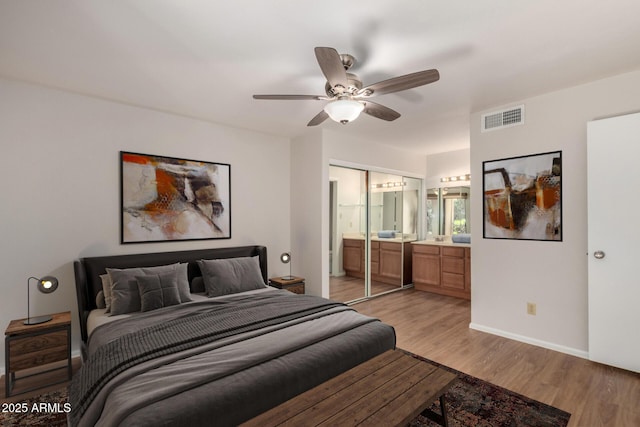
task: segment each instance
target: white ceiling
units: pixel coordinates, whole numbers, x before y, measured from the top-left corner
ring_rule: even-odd
[[[403,116],[394,122],[385,122],[366,115],[345,126],[327,120],[321,126],[426,154],[465,148],[469,143],[469,113],[511,103],[528,97],[640,68],[640,0],[319,0],[0,0],[0,75],[134,105],[283,136],[297,136],[307,131],[306,123],[322,109],[325,101],[265,101],[252,99],[252,94],[324,94],[324,81],[312,48],[325,45],[355,56],[359,61],[352,69],[366,84],[425,69],[438,68],[442,79],[434,84],[378,97],[374,100],[398,111]]]

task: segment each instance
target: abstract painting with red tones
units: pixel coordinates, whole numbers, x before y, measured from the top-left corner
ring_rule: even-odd
[[[230,165],[226,164],[192,160],[128,152],[120,152],[121,168],[121,243],[133,243],[209,239],[227,239],[231,237],[230,186]]]
[[[562,187],[561,183],[562,163],[562,151],[555,151],[483,162],[483,181],[484,213],[483,238],[555,241],[562,241]]]

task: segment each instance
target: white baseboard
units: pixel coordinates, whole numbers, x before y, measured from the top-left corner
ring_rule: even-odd
[[[581,350],[556,344],[545,341],[532,338],[481,325],[471,322],[468,328],[499,336],[521,342],[556,351],[578,357],[585,359],[589,359],[588,351]]]

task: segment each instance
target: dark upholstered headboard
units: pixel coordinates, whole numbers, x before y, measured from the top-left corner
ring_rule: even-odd
[[[75,279],[82,340],[85,344],[88,338],[86,323],[90,311],[96,308],[96,296],[102,288],[102,283],[99,276],[106,273],[106,268],[122,268],[147,267],[171,264],[179,262],[189,262],[188,269],[189,283],[191,284],[194,277],[202,276],[196,261],[203,259],[217,259],[255,256],[259,256],[259,263],[265,283],[268,284],[267,263],[267,251],[265,246],[244,246],[240,247],[221,248],[185,251],[151,253],[124,255],[93,257],[82,258],[74,262]]]

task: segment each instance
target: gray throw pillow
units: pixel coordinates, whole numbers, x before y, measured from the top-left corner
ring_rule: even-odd
[[[265,288],[266,286],[260,270],[259,257],[242,257],[225,259],[205,260],[199,260],[198,264],[201,270],[207,294],[210,297],[225,295],[251,290]]]
[[[105,309],[106,307],[104,292],[103,290],[100,290],[96,296],[96,308],[101,309]]]
[[[180,304],[180,297],[178,289],[177,276],[177,271],[161,274],[151,274],[143,276],[137,276],[136,279],[140,296],[141,306],[141,311],[144,312],[174,305]]]
[[[120,269],[107,269],[112,282],[111,289],[111,297],[110,316],[135,312],[139,312],[141,308],[140,303],[140,298],[136,280],[135,279],[136,276],[145,274],[140,268],[122,270]]]
[[[188,302],[192,301],[188,278],[188,263],[179,263],[176,268],[177,274],[177,287],[181,303]]]
[[[99,276],[101,280],[104,297],[106,312],[110,312],[111,302],[112,297],[111,290],[112,283],[109,274],[104,274]]]
[[[141,310],[141,306],[139,293],[136,276],[142,276],[150,274],[159,274],[177,271],[178,289],[189,289],[186,263],[175,263],[175,264],[160,266],[123,269],[118,269],[106,268],[107,272],[111,280],[111,315],[123,314],[133,312],[137,312]],[[181,302],[192,301],[189,297]]]

